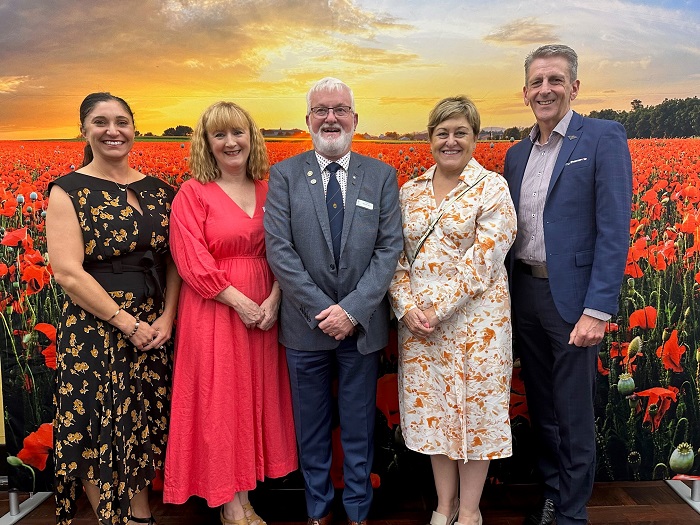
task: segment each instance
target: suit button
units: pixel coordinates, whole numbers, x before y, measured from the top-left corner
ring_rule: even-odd
[[[330,267],[331,270],[335,270],[335,264],[331,264]]]

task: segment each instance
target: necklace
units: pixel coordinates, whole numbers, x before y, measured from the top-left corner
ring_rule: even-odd
[[[127,176],[127,183],[125,184],[121,184],[117,182],[113,179],[112,178],[105,175],[104,172],[95,166],[95,168],[103,178],[112,182],[116,185],[121,192],[126,192],[131,182],[128,181],[128,173]]]

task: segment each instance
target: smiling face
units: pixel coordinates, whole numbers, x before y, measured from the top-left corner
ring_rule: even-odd
[[[462,172],[470,160],[476,147],[476,137],[466,117],[462,115],[446,119],[438,124],[433,132],[430,140],[431,152],[436,162],[438,170],[445,175],[458,174]]]
[[[130,114],[122,104],[114,99],[97,103],[84,120],[81,127],[81,134],[89,143],[95,156],[116,159],[127,155],[133,145],[135,133],[134,123]]]
[[[209,147],[218,167],[222,174],[242,175],[246,174],[247,163],[251,148],[251,144],[249,130],[236,127],[225,130],[216,130],[207,132],[207,140]]]
[[[527,82],[523,89],[525,104],[531,107],[545,140],[554,128],[570,109],[572,101],[576,98],[579,88],[579,80],[571,80],[570,75],[570,69],[566,58],[559,56],[535,59],[530,65],[527,76]]]
[[[306,122],[310,132],[315,150],[324,157],[333,161],[337,160],[350,151],[353,136],[358,120],[357,114],[353,112],[343,118],[338,118],[333,111],[329,111],[325,118],[316,117],[312,112],[306,116]],[[310,97],[310,108],[322,107],[333,108],[339,106],[352,106],[351,94],[345,89],[338,90],[324,90],[313,92]]]

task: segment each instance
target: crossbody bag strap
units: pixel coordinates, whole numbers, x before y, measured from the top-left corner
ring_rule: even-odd
[[[424,244],[427,239],[434,230],[437,224],[448,208],[454,204],[459,199],[470,190],[475,187],[478,183],[485,179],[488,174],[485,174],[474,183],[460,192],[444,206],[438,215],[431,223],[418,242],[412,258],[409,262],[409,266],[412,266]]]

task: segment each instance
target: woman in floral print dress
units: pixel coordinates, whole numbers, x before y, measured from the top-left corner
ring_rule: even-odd
[[[431,148],[436,164],[422,175],[406,183],[400,191],[404,237],[404,249],[390,288],[392,305],[400,324],[399,392],[402,429],[407,448],[430,455],[438,497],[438,506],[431,519],[432,525],[480,524],[481,518],[478,506],[490,459],[511,456],[511,436],[508,416],[512,359],[510,304],[504,259],[516,236],[516,215],[505,180],[499,175],[486,170],[472,157],[480,127],[479,115],[473,103],[465,97],[452,97],[440,101],[430,114],[428,126]],[[435,229],[421,241],[436,217]]]
[[[168,250],[169,212],[175,191],[165,183],[129,168],[128,158],[135,136],[133,114],[126,102],[107,93],[95,93],[87,96],[80,108],[81,131],[87,142],[83,167],[58,179],[49,186],[50,198],[46,220],[49,255],[56,281],[67,292],[57,336],[57,388],[55,396],[57,411],[54,426],[57,524],[69,524],[76,512],[75,502],[83,487],[101,525],[118,524],[154,523],[148,503],[148,487],[157,469],[163,469],[170,394],[171,354],[170,341],[180,281]]]

